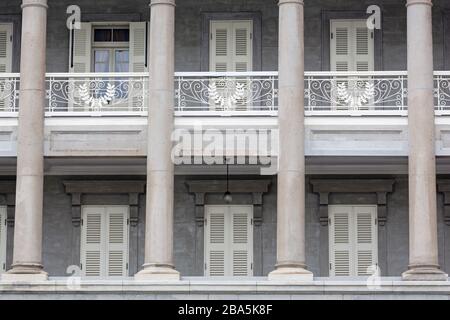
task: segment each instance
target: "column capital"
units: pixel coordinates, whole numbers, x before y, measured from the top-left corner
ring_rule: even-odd
[[[148,5],[151,7],[155,5],[165,5],[176,6],[175,1],[176,0],[151,0],[151,3]]]
[[[424,5],[433,6],[432,1],[433,0],[407,0],[406,7],[408,7],[414,5]]]
[[[42,7],[46,9],[48,8],[47,0],[23,0],[22,3],[21,8],[23,9],[27,7]]]
[[[284,4],[288,4],[291,3],[300,5],[304,5],[304,1],[302,0],[279,0],[279,1],[278,5],[280,6]]]

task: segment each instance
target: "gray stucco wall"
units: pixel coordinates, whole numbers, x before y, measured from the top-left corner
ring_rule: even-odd
[[[112,177],[46,177],[45,184],[44,215],[44,235],[43,258],[46,271],[53,276],[64,276],[68,265],[79,265],[80,237],[80,228],[72,225],[71,196],[65,193],[63,180],[97,179],[101,180],[116,179]],[[194,195],[188,193],[186,181],[194,179],[219,179],[224,177],[203,177],[177,176],[175,180],[174,247],[176,268],[185,276],[203,276],[203,227],[196,223]],[[379,226],[379,260],[383,276],[399,276],[408,266],[408,190],[406,177],[399,176],[395,178],[394,192],[387,195],[387,222],[385,226]],[[254,226],[254,254],[255,276],[264,276],[273,270],[276,260],[276,178],[273,177],[269,192],[263,197],[263,221],[261,226]],[[310,270],[317,276],[328,276],[328,227],[319,223],[319,196],[311,192],[311,185],[307,183],[306,214],[307,263]],[[141,194],[139,208],[139,222],[137,226],[130,226],[130,275],[136,273],[144,262],[145,200],[145,196]],[[445,271],[450,272],[450,256],[448,252],[450,244],[450,230],[443,220],[443,197],[439,193],[438,200],[439,241],[440,263]],[[329,203],[338,204],[369,204],[375,202],[372,194],[331,194]],[[126,195],[85,195],[83,202],[110,205],[127,203]],[[8,228],[8,266],[12,262],[13,227]],[[206,200],[206,204],[223,204],[222,194],[210,194]],[[251,199],[247,193],[233,196],[235,204],[248,204]],[[133,179],[144,179],[144,177],[134,177]]]
[[[262,62],[261,69],[267,71],[277,70],[278,20],[277,0],[248,0],[244,1],[230,0],[185,0],[177,2],[176,17],[176,71],[200,71],[202,64],[201,46],[202,42],[202,13],[213,12],[255,12],[260,14],[262,23],[261,32],[261,52]],[[382,61],[380,69],[389,70],[406,70],[406,9],[404,5],[406,1],[394,0],[306,0],[305,5],[305,51],[306,71],[322,70],[325,66],[322,49],[323,43],[329,39],[322,39],[322,17],[324,12],[344,11],[353,11],[364,12],[369,5],[378,4],[382,10]],[[48,45],[48,72],[64,72],[68,70],[69,33],[65,26],[67,16],[65,12],[68,5],[77,4],[81,7],[84,17],[95,15],[110,20],[118,19],[125,16],[136,18],[146,22],[149,18],[148,0],[117,1],[107,0],[90,1],[86,0],[73,1],[69,0],[49,0]],[[435,66],[436,70],[444,69],[444,43],[450,44],[450,35],[443,18],[448,19],[449,15],[443,14],[450,9],[450,3],[446,0],[434,0],[433,15],[434,20]],[[1,15],[20,14],[20,0],[3,0],[0,4],[0,11]]]

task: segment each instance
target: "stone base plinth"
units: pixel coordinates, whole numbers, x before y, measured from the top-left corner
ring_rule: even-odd
[[[448,275],[441,270],[437,268],[423,268],[417,267],[419,268],[412,268],[402,274],[402,279],[405,281],[448,281]]]
[[[313,273],[303,268],[280,268],[270,273],[268,277],[269,281],[276,281],[297,282],[311,282],[314,280]]]
[[[180,281],[180,273],[173,268],[165,267],[146,267],[135,275],[134,278],[137,281]]]

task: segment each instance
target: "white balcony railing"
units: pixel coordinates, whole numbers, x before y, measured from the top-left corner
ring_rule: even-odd
[[[343,116],[384,115],[407,116],[407,73],[403,71],[397,72],[382,71],[375,72],[340,73],[336,72],[305,72],[305,111],[307,116]],[[195,73],[175,73],[174,98],[176,114],[182,116],[212,116],[216,115],[227,116],[241,115],[250,116],[254,115],[275,116],[278,110],[278,72],[219,73],[197,72]],[[46,78],[47,88],[47,101],[46,112],[47,116],[68,115],[146,115],[148,108],[148,73],[86,74],[49,73]],[[17,113],[19,104],[20,74],[0,74],[0,116]],[[437,115],[450,115],[450,71],[435,72],[435,103]]]
[[[13,113],[18,112],[18,102],[19,94],[20,86],[19,88],[20,82],[20,74],[4,73],[0,75],[0,114]]]
[[[88,114],[106,114],[111,113],[116,115],[121,114],[127,115],[146,112],[148,101],[148,74],[142,73],[104,73],[82,74],[81,73],[71,74],[64,73],[58,74],[48,74],[46,78],[47,86],[47,113],[52,115],[73,113],[77,115]]]
[[[243,114],[249,115],[254,114],[276,115],[278,104],[277,90],[278,90],[278,72],[249,72],[241,73],[237,72],[227,73],[218,73],[209,72],[205,73],[175,73],[175,107],[177,112],[186,114],[193,113],[210,115],[216,113],[224,115]]]
[[[305,109],[307,115],[407,115],[407,72],[384,72],[358,72],[354,73],[344,72],[307,72],[305,75]]]

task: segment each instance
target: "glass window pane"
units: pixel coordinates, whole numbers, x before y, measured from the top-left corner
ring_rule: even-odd
[[[95,50],[94,53],[94,72],[109,72],[110,60],[110,55],[108,50]]]
[[[113,41],[116,42],[129,42],[129,29],[114,29],[113,32]]]
[[[127,50],[116,50],[115,53],[115,72],[129,72],[129,51]]]
[[[110,29],[95,29],[94,32],[94,41],[97,42],[111,42],[112,40],[112,30]]]

